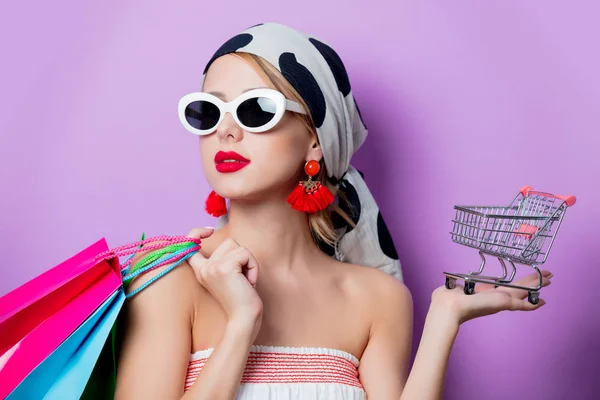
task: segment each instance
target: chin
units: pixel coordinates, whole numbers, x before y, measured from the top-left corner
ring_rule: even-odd
[[[285,167],[278,171],[267,169],[271,174],[259,173],[262,170],[256,165],[250,165],[238,171],[230,173],[222,173],[217,171],[214,165],[210,165],[211,170],[206,175],[207,180],[215,192],[226,199],[256,201],[283,191],[287,193],[287,189],[290,184],[290,179],[286,177],[286,172]],[[291,186],[289,193],[294,189]],[[290,174],[292,176],[293,170]]]
[[[216,182],[213,188],[218,194],[227,199],[234,200],[259,201],[268,196],[272,196],[275,189],[271,186],[264,183],[266,182],[261,182],[260,178],[253,178],[239,182],[224,182],[223,180]]]
[[[234,200],[247,198],[255,196],[258,189],[254,186],[256,183],[256,179],[234,180],[219,178],[211,186],[218,194],[225,198]]]

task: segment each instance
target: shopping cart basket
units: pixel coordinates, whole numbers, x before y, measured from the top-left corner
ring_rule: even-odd
[[[546,261],[567,208],[575,204],[576,200],[575,196],[562,196],[538,191],[529,186],[524,186],[508,206],[455,206],[456,213],[451,234],[453,242],[477,249],[482,260],[479,271],[466,274],[444,272],[446,279],[445,286],[449,289],[454,288],[458,279],[464,280],[464,294],[471,294],[475,293],[475,283],[479,282],[520,289],[528,290],[528,301],[533,304],[537,304],[539,300],[539,291],[542,286],[542,275],[538,267]],[[516,274],[515,263],[531,267],[538,271],[539,283],[535,288],[511,284]],[[499,277],[482,275],[486,262],[485,255],[497,257],[502,267],[503,275]],[[509,276],[505,262],[510,264],[512,268]]]

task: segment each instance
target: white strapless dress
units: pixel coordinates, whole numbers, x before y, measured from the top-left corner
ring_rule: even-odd
[[[325,348],[258,346],[252,346],[237,395],[236,400],[300,400],[304,399],[321,400],[366,400],[366,394],[358,378],[358,372],[359,360],[351,354],[340,350]],[[201,372],[205,363],[214,349],[207,349],[195,353],[191,355],[185,386],[185,391],[189,390]]]

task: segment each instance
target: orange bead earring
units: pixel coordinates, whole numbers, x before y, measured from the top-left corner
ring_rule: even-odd
[[[292,193],[288,197],[287,201],[291,205],[293,209],[303,212],[313,213],[324,209],[334,202],[334,197],[330,191],[326,186],[322,185],[320,181],[313,181],[312,177],[317,175],[320,170],[320,164],[315,160],[311,160],[306,163],[304,168],[305,172],[308,176],[308,180],[304,181],[300,181]]]

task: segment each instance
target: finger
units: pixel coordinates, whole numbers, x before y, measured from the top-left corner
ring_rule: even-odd
[[[483,283],[477,283],[475,286],[475,292],[477,293],[488,290],[495,289],[495,285],[491,284]]]
[[[248,251],[250,255],[248,259],[247,267],[246,272],[246,276],[248,280],[253,287],[255,287],[257,283],[259,270],[259,266],[257,261],[253,255]]]
[[[205,227],[203,228],[195,228],[190,231],[187,235],[187,237],[195,238],[198,239],[202,239],[210,237],[213,233],[214,233],[215,229],[210,227]]]
[[[546,303],[545,299],[540,298],[537,304],[532,304],[527,300],[525,299],[511,298],[512,300],[510,309],[514,311],[531,311],[536,310],[545,305]]]
[[[222,257],[226,254],[240,247],[239,243],[233,239],[229,238],[227,238],[221,243],[219,245],[213,252],[211,255],[212,260],[213,259],[217,259]]]
[[[246,248],[241,248],[235,252],[235,256],[239,266],[242,268],[242,271],[252,286],[256,286],[257,281],[258,277],[258,270],[259,266],[257,261],[253,254]]]
[[[205,266],[206,259],[200,252],[196,252],[187,260],[189,264],[193,269],[197,275],[199,274],[201,269],[204,264]]]
[[[195,228],[190,231],[186,236],[197,239],[204,239],[210,237],[214,232],[214,228],[210,227],[205,227],[203,228]],[[196,271],[200,266],[206,259],[198,250],[188,260],[188,262]]]
[[[547,270],[540,270],[541,273],[543,277],[553,278],[551,277],[553,277],[553,273],[551,271]]]
[[[539,282],[539,275],[535,272],[524,277],[518,280],[513,283],[514,285],[525,286],[537,286]],[[497,289],[504,292],[510,293],[512,297],[523,298],[527,296],[527,291],[508,287],[498,286]],[[548,286],[551,282],[550,279],[554,276],[551,272],[547,270],[540,270],[542,277],[542,287]],[[496,288],[494,284],[482,283],[478,283],[475,287],[475,291],[476,293]]]
[[[539,283],[539,276],[535,273],[517,281],[512,284],[516,285],[530,287],[536,287]],[[519,289],[507,287],[499,286],[497,290],[502,291],[508,293],[512,297],[520,299],[524,299],[528,294],[528,290]],[[542,281],[542,287],[548,287],[551,283],[551,274],[543,274]]]

